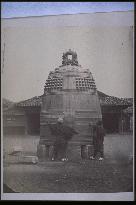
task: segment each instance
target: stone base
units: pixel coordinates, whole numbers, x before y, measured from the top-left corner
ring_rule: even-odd
[[[76,160],[89,159],[89,158],[93,153],[93,145],[88,144],[82,145],[74,143],[73,145],[72,143],[68,145],[67,152],[67,156],[68,160]],[[49,161],[51,160],[53,156],[54,147],[51,143],[51,145],[39,144],[37,147],[37,154],[39,161]]]

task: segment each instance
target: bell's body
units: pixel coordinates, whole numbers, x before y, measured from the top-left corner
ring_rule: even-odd
[[[59,117],[64,117],[64,123],[69,126],[75,129],[78,133],[73,136],[69,143],[69,146],[73,147],[75,146],[90,145],[92,144],[92,140],[90,124],[92,122],[94,123],[102,119],[100,104],[95,83],[93,77],[91,73],[88,69],[83,69],[78,63],[77,58],[77,54],[70,50],[63,54],[63,58],[62,65],[58,68],[51,72],[50,73],[46,82],[44,90],[44,95],[43,95],[41,112],[40,117],[40,140],[39,144],[47,146],[53,145],[54,137],[51,133],[49,128],[48,123],[52,124],[52,125],[56,123]],[[71,55],[73,59],[68,59],[69,55]],[[49,158],[49,152],[48,155]]]

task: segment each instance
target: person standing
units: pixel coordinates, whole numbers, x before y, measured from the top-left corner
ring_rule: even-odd
[[[56,124],[52,125],[48,124],[50,128],[52,135],[54,135],[55,136],[54,147],[53,155],[52,160],[57,160],[61,159],[61,161],[66,161],[68,160],[66,155],[67,151],[68,143],[70,139],[71,141],[71,139],[74,134],[78,134],[74,129],[66,125],[64,125],[64,121],[63,118],[59,117]]]
[[[100,155],[99,160],[103,160],[104,158],[104,144],[103,146],[104,141],[105,131],[102,124],[102,121],[98,121],[96,125],[93,126],[93,139],[94,151],[93,156],[90,157],[91,160],[92,158],[92,160],[96,158],[97,154],[100,153]]]

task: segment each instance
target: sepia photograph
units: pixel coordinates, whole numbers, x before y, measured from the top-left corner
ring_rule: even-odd
[[[1,111],[1,137],[1,200],[43,200],[96,201],[134,201],[134,100],[134,2],[36,2],[2,2],[1,35]]]

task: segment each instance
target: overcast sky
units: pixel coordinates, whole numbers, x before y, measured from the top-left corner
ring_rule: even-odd
[[[113,12],[107,14],[105,13],[72,15],[52,16],[10,19],[4,20],[2,34],[2,61],[3,59],[3,49],[4,53],[3,85],[2,93],[5,98],[15,101],[25,100],[34,96],[43,95],[44,85],[50,71],[61,65],[63,52],[64,52],[70,48],[77,52],[79,64],[80,64],[85,68],[89,68],[95,78],[97,89],[107,94],[119,97],[133,97],[133,15],[129,13],[125,14],[125,12]],[[5,7],[8,3],[3,5],[2,16],[5,17],[13,16],[13,11],[10,6]],[[132,10],[132,4],[126,3],[121,7]],[[47,12],[53,13],[53,9],[47,9],[49,5],[45,7]],[[71,4],[67,3],[62,7],[68,8],[66,6]],[[94,9],[99,3],[94,3]],[[5,12],[10,8],[12,12]],[[33,16],[34,12],[32,15],[31,8],[29,14]],[[28,10],[27,9],[24,15],[28,16],[27,15]],[[14,17],[18,15],[19,13],[14,13]],[[121,8],[119,2],[117,8]],[[79,3],[79,5],[84,5],[84,3]],[[112,8],[107,6],[102,8]],[[20,7],[16,10],[17,11],[21,10]],[[24,9],[27,4],[24,3]],[[59,9],[59,12],[64,10]],[[41,2],[39,6],[43,5]],[[4,48],[4,42],[5,44],[5,51]]]

